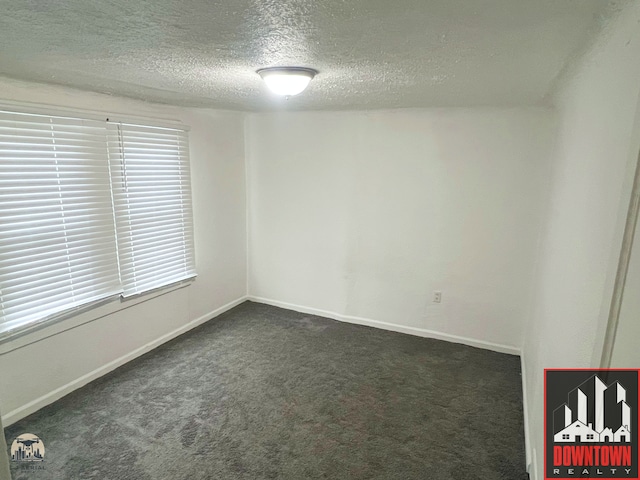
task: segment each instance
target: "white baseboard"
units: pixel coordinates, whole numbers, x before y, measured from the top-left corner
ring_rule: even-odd
[[[529,422],[527,387],[527,383],[526,368],[524,358],[524,353],[523,351],[520,357],[521,363],[521,379],[522,385],[523,407],[523,414],[524,430],[526,465],[531,476],[531,472],[529,468],[531,464],[531,469],[535,468],[532,458],[531,449]]]
[[[531,468],[529,472],[529,480],[538,480],[538,473],[537,475],[538,470],[537,457],[536,449],[534,448],[533,447],[532,454],[532,459]]]
[[[535,440],[532,436],[531,430],[529,405],[527,389],[528,381],[527,383],[528,376],[525,361],[525,352],[522,350],[521,359],[522,385],[523,399],[524,431],[526,460],[527,470],[530,480],[538,480],[538,475],[537,452],[535,446]]]
[[[150,351],[172,339],[222,314],[247,300],[248,296],[243,296],[204,315],[191,321],[184,325],[114,360],[56,389],[2,416],[2,424],[6,427],[33,413],[47,405],[52,403],[75,390],[80,388],[92,381],[112,371],[130,361]]]
[[[519,348],[511,346],[493,343],[481,340],[449,334],[421,328],[405,326],[381,321],[348,315],[344,315],[329,311],[322,310],[255,296],[248,295],[248,300],[308,314],[320,316],[348,323],[356,324],[423,337],[447,341],[499,352],[520,356],[521,352]]]
[[[324,317],[348,323],[356,324],[423,337],[447,341],[514,355],[520,355],[520,349],[510,346],[413,327],[406,326],[322,310],[254,296],[243,296],[168,333],[74,380],[28,403],[9,412],[2,416],[2,421],[5,427],[10,425],[65,396],[73,391],[106,374],[178,336],[216,317],[247,300],[279,307],[300,312]],[[527,402],[524,389],[523,396],[525,417],[525,442],[527,442],[527,464],[529,460]],[[526,386],[524,364],[522,370],[523,390]]]

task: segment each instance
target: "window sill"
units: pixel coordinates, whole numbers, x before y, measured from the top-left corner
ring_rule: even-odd
[[[0,355],[5,354],[31,344],[92,322],[134,306],[187,287],[195,281],[195,277],[127,298],[123,298],[119,296],[108,298],[87,306],[81,307],[38,323],[28,324],[11,332],[0,334]]]

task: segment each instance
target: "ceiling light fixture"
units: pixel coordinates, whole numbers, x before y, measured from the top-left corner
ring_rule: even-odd
[[[310,82],[318,72],[314,69],[302,67],[272,67],[256,70],[265,82],[270,90],[274,93],[285,96],[294,96],[304,91]]]

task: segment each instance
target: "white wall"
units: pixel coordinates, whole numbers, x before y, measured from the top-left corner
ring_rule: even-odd
[[[190,136],[196,256],[198,276],[196,281],[187,287],[157,296],[152,295],[140,301],[116,302],[51,326],[37,332],[0,345],[0,400],[5,426],[130,359],[209,318],[246,296],[246,220],[244,156],[244,116],[238,113],[174,108],[84,92],[0,79],[0,101],[23,101],[84,109],[112,114],[141,116],[178,120],[191,127]]]
[[[532,472],[532,479],[543,479],[543,368],[598,367],[628,204],[638,146],[638,132],[634,130],[640,84],[640,3],[632,2],[605,30],[599,40],[585,56],[566,76],[554,98],[559,117],[557,141],[552,163],[551,194],[539,256],[534,306],[525,337],[523,355],[525,368],[530,440],[536,456],[536,471]]]
[[[348,113],[291,113],[253,114],[247,120],[249,215],[250,296],[268,302],[362,323],[385,322],[384,328],[449,339],[518,353],[530,300],[534,254],[539,233],[553,126],[553,115],[547,110],[453,109],[449,110],[413,110]],[[431,303],[433,290],[442,290],[442,304]]]

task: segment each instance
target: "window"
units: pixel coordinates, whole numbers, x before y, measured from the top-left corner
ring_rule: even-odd
[[[189,178],[188,141],[185,131],[120,123],[109,125],[109,153],[113,183],[113,192],[121,277],[125,296],[135,295],[167,284],[187,279],[195,275],[191,198]]]
[[[570,438],[570,435],[568,434],[564,434],[563,433],[562,437],[565,441],[566,440]]]
[[[593,439],[594,437],[594,435],[592,434],[587,434],[587,439]]]
[[[35,320],[121,292],[115,255],[116,247],[114,238],[110,183],[105,143],[106,128],[103,122],[80,119],[26,114],[2,111],[0,115],[0,259],[0,327],[4,332]]]
[[[195,273],[187,133],[183,130],[90,120],[81,118],[20,113],[0,110],[0,284],[0,334],[5,336],[25,326],[116,295],[130,296],[194,277]]]

